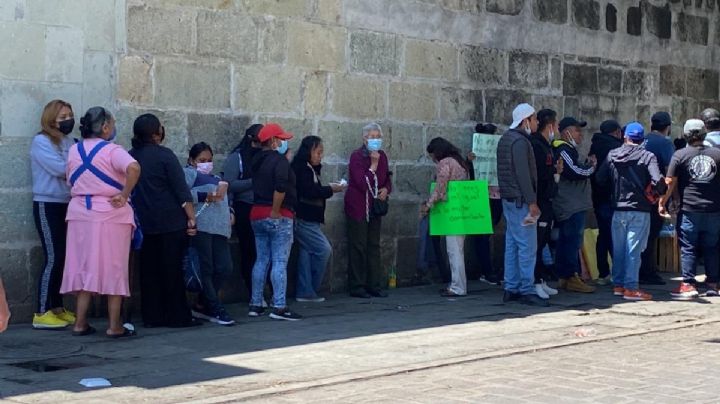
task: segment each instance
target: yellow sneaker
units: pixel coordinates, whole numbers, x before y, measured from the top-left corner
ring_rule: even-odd
[[[595,292],[595,288],[586,284],[576,273],[575,276],[567,279],[566,285],[566,289],[572,292],[587,293],[591,293]]]
[[[32,325],[34,329],[59,329],[67,327],[70,323],[57,317],[52,311],[48,311],[43,314],[34,314]]]
[[[72,312],[66,309],[63,309],[63,313],[62,311],[61,313],[54,315],[61,320],[65,321],[70,324],[74,324],[76,320],[76,318],[75,313]]]

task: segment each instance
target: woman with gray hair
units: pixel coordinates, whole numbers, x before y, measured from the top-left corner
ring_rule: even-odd
[[[133,208],[127,203],[140,175],[140,165],[120,146],[112,143],[116,135],[115,121],[111,113],[101,107],[93,107],[82,117],[80,130],[83,139],[70,148],[66,173],[71,190],[71,200],[68,207],[67,219],[68,227],[65,267],[60,293],[77,295],[77,316],[72,335],[82,336],[94,333],[95,329],[88,324],[87,314],[92,294],[108,295],[108,310],[109,326],[105,335],[113,338],[133,336],[135,331],[123,327],[120,318],[122,298],[130,295],[128,266],[131,240],[135,225]]]
[[[387,297],[387,293],[383,290],[382,272],[380,257],[380,235],[382,218],[387,212],[387,198],[392,189],[387,155],[382,150],[382,128],[377,123],[371,123],[362,128],[363,145],[352,153],[349,162],[349,182],[344,201],[347,221],[349,273],[348,274],[350,295],[357,298]]]

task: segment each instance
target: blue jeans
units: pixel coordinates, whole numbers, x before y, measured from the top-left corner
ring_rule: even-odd
[[[690,283],[694,283],[696,274],[698,251],[702,249],[705,265],[705,269],[707,277],[706,282],[711,283],[717,283],[720,267],[720,260],[718,248],[718,242],[720,238],[720,213],[705,213],[683,212],[680,230],[681,268],[682,270],[683,282]]]
[[[519,208],[515,202],[503,199],[503,211],[506,221],[505,256],[504,289],[509,292],[525,295],[535,294],[534,281],[534,271],[536,259],[537,245],[536,225],[522,226],[523,219],[529,214],[529,206],[523,203]]]
[[[608,276],[610,272],[609,270],[608,253],[612,256],[613,252],[612,229],[612,225],[613,211],[612,206],[609,202],[597,203],[595,211],[598,227],[598,238],[596,244],[596,259],[600,279]]]
[[[613,215],[612,224],[613,254],[612,273],[613,285],[621,287],[630,290],[638,290],[638,281],[641,262],[641,254],[646,249],[650,227],[650,213],[637,211],[615,211]]]
[[[297,219],[295,223],[295,236],[299,246],[299,250],[297,272],[297,281],[296,296],[304,298],[312,298],[316,297],[322,283],[327,264],[332,252],[332,248],[327,238],[322,231],[320,223],[301,220]]]
[[[556,223],[559,230],[559,237],[556,246],[556,269],[560,278],[566,279],[581,273],[581,269],[579,259],[579,250],[582,243],[586,211],[582,211],[574,214],[567,219]]]
[[[252,287],[251,306],[261,306],[263,301],[263,294],[268,268],[271,272],[270,276],[273,289],[273,306],[278,309],[286,308],[287,264],[293,240],[293,220],[284,217],[279,219],[264,219],[252,221],[252,226],[255,236],[257,255],[252,274]]]

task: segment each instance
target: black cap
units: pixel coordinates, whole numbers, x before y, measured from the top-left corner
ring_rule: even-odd
[[[621,127],[621,126],[617,121],[613,120],[606,120],[601,123],[600,128],[600,132],[603,133],[608,134],[616,131],[622,128]]]
[[[655,128],[662,129],[671,125],[672,125],[672,121],[669,113],[663,111],[659,111],[652,115],[651,120],[652,127]]]
[[[708,108],[704,110],[703,110],[701,114],[701,118],[707,126],[710,122],[711,126],[713,124],[717,125],[718,122],[720,122],[720,112],[717,110],[713,108]]]
[[[584,121],[579,121],[577,120],[573,117],[565,117],[560,121],[559,126],[559,131],[561,132],[565,130],[567,128],[571,126],[584,127],[588,124]]]

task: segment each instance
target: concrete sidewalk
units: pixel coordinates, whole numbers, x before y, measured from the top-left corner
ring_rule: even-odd
[[[27,325],[16,325],[0,337],[0,399],[25,403],[64,402],[223,402],[266,397],[283,392],[377,377],[465,362],[555,348],[603,339],[612,339],[720,321],[719,300],[702,299],[692,302],[669,302],[669,287],[647,289],[655,294],[657,300],[652,302],[627,302],[612,295],[609,287],[600,287],[597,293],[589,295],[562,293],[554,298],[550,308],[532,308],[514,303],[501,304],[501,288],[471,282],[469,297],[454,299],[441,298],[437,294],[438,285],[394,290],[388,299],[359,300],[335,295],[322,304],[292,304],[294,309],[306,316],[302,322],[278,322],[267,318],[247,319],[245,306],[231,306],[230,311],[241,323],[233,327],[206,326],[187,330],[149,329],[138,327],[139,337],[123,341],[110,340],[102,336],[104,325],[99,320],[94,323],[100,334],[87,337],[72,337],[69,331],[34,331]],[[81,378],[103,377],[112,381],[112,388],[86,389],[78,384]],[[574,332],[580,328],[591,329],[590,337],[577,337]]]

